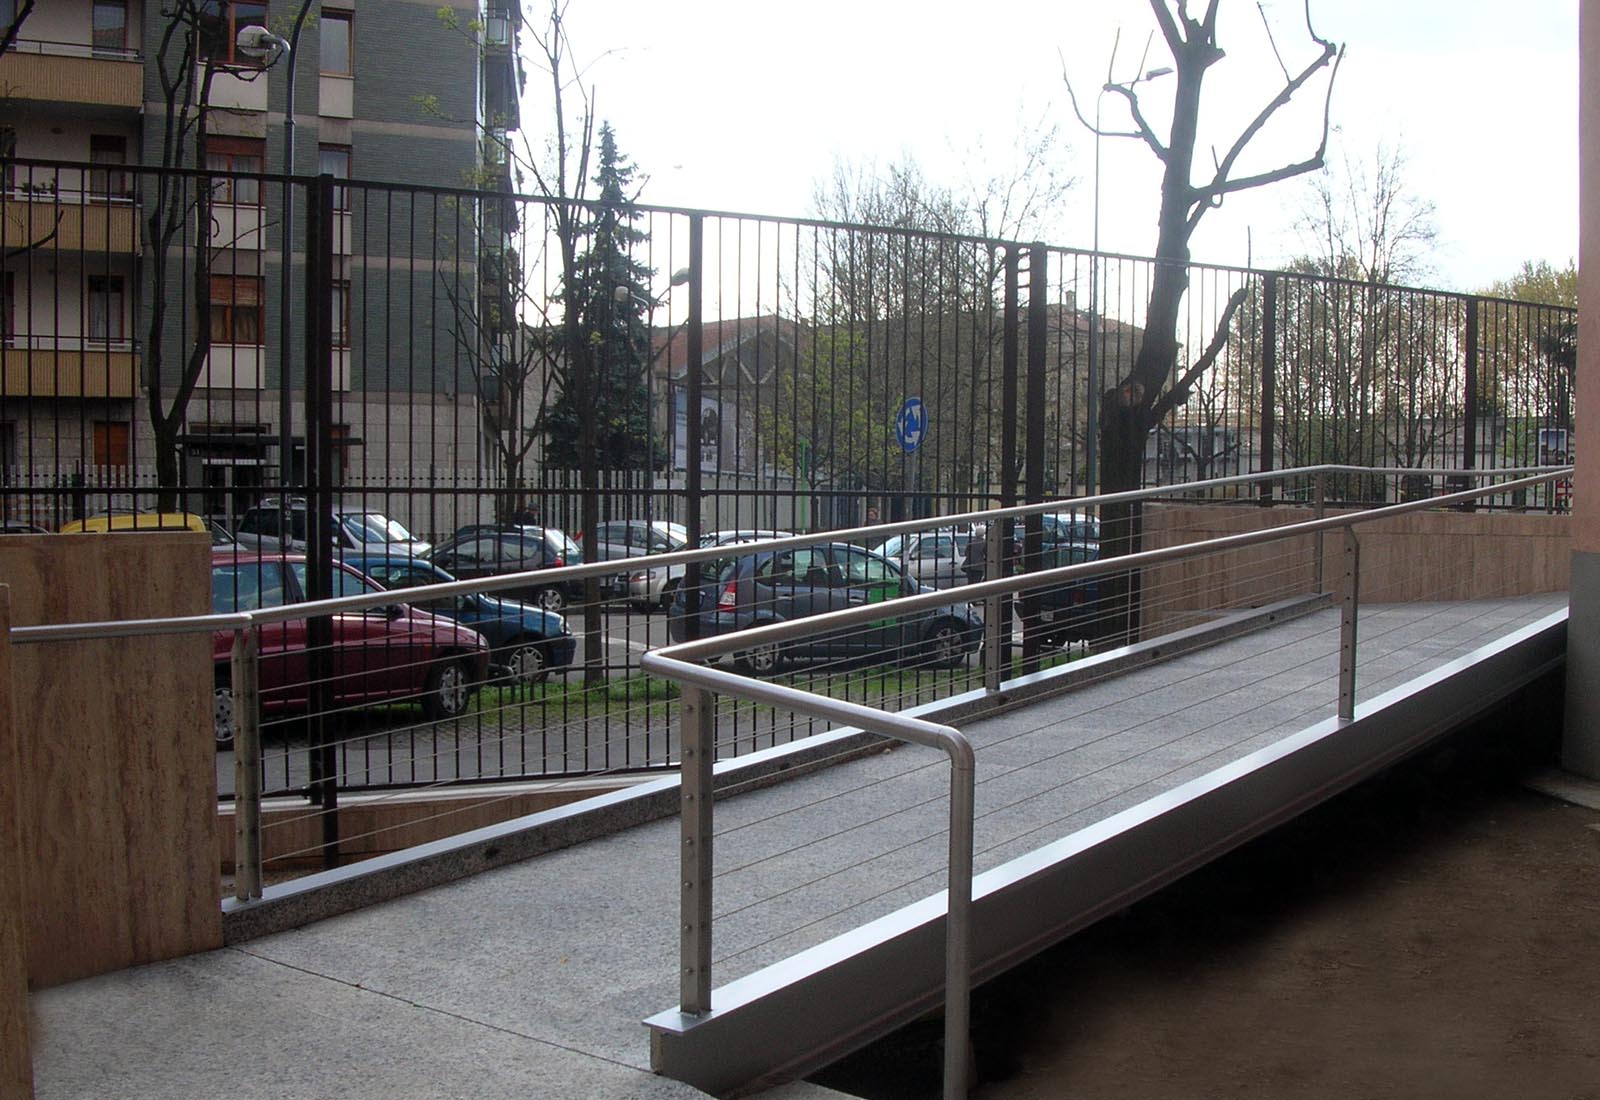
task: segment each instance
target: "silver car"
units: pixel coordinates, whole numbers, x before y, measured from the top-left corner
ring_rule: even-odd
[[[903,564],[906,572],[924,586],[936,588],[947,588],[966,583],[964,568],[972,535],[970,531],[953,528],[942,528],[934,530],[893,536],[873,549],[885,557]]]

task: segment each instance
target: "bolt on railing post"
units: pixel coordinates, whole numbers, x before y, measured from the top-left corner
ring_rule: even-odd
[[[235,881],[237,899],[245,901],[262,896],[261,801],[262,794],[259,687],[260,627],[252,626],[235,632],[231,658],[231,682],[233,697],[235,776]]]
[[[1002,678],[1005,641],[1010,622],[1002,621],[1009,618],[1009,600],[1005,595],[997,593],[985,599],[984,682],[986,691],[995,692],[999,690]],[[998,567],[1003,553],[1002,522],[990,520],[985,537],[985,579],[991,579],[1000,575]],[[1011,522],[1008,516],[1005,523]]]
[[[680,851],[681,881],[680,1009],[685,1014],[702,1015],[711,1009],[713,771],[715,695],[706,689],[685,685],[680,697],[681,754],[681,795]]]
[[[1344,553],[1345,574],[1341,606],[1341,629],[1338,716],[1341,721],[1353,721],[1356,698],[1357,625],[1359,597],[1359,544],[1353,525],[1345,526]]]
[[[1315,592],[1320,593],[1324,592],[1325,564],[1325,541],[1324,532],[1318,531],[1315,536]],[[1326,491],[1325,474],[1319,469],[1314,476],[1314,498],[1315,518],[1319,520],[1325,517],[1325,495]]]

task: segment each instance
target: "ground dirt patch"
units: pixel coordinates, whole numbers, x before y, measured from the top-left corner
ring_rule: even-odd
[[[1519,735],[1513,709],[1435,752],[1369,782],[980,989],[973,999],[980,1100],[1039,1098],[1403,1098],[1600,1100],[1600,814],[1523,789],[1521,761],[1509,759],[1501,746]],[[939,1023],[924,1020],[812,1079],[873,1100],[938,1096]]]

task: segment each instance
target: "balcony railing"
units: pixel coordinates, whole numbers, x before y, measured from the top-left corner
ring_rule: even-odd
[[[15,100],[98,105],[137,109],[143,105],[143,70],[138,50],[81,43],[21,40],[0,57],[0,86],[5,88],[7,97]]]

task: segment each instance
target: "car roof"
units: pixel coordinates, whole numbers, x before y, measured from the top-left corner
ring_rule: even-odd
[[[219,547],[212,551],[212,565],[244,562],[279,561],[294,563],[304,563],[307,559],[304,553],[282,553],[275,551],[242,550],[231,547]]]

